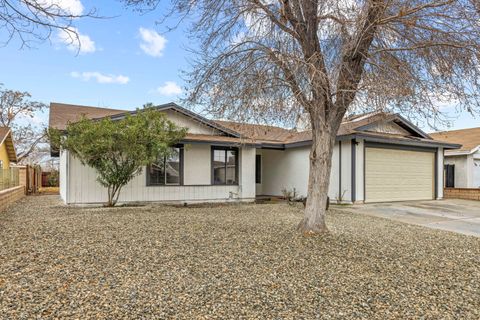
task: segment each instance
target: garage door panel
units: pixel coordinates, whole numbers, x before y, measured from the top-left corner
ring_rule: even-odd
[[[367,147],[365,157],[365,180],[366,202],[377,202],[411,200],[425,200],[434,198],[434,153],[391,149],[375,148]]]

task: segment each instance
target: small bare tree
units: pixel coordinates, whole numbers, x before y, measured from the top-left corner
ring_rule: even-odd
[[[82,5],[80,0],[65,1],[61,0],[0,0],[0,28],[2,31],[0,41],[5,45],[15,38],[19,39],[21,43],[21,47],[30,47],[33,42],[40,42],[51,38],[54,31],[63,32],[67,39],[80,47],[79,35],[77,29],[73,26],[76,19],[88,17],[96,17],[94,8],[84,14]]]
[[[292,126],[300,116],[307,114],[312,132],[308,194],[304,218],[297,228],[307,235],[326,231],[325,213],[333,147],[338,129],[347,111],[394,109],[435,120],[442,119],[438,103],[447,101],[471,112],[478,104],[480,88],[480,18],[478,0],[238,0],[231,1],[215,0],[193,1],[189,0],[174,0],[169,17],[192,21],[191,36],[199,46],[193,66],[187,77],[192,88],[188,101],[203,105],[215,115],[231,118],[258,119]],[[128,5],[158,5],[156,0],[126,0]]]
[[[29,121],[39,114],[40,111],[47,109],[46,105],[40,102],[30,100],[31,96],[30,93],[12,90],[4,89],[0,87],[0,125],[4,127],[8,127],[12,129],[14,141],[17,153],[17,158],[18,162],[23,162],[32,155],[35,154],[37,158],[40,152],[43,156],[48,155],[48,149],[41,148],[42,144],[46,142],[46,130],[45,126],[39,125],[34,125]]]

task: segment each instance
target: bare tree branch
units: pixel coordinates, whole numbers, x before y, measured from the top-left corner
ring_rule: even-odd
[[[8,45],[15,38],[20,40],[21,44],[21,48],[30,47],[35,43],[45,41],[51,38],[54,32],[65,32],[71,40],[79,49],[81,45],[78,32],[74,27],[74,23],[77,19],[84,18],[103,18],[96,14],[96,9],[92,8],[88,12],[84,13],[80,0],[75,8],[70,8],[58,0],[0,0],[0,29],[2,30],[0,42],[3,46]]]
[[[480,9],[478,0],[248,0],[238,1],[216,0],[172,0],[171,10],[165,17],[176,15],[191,21],[190,36],[200,47],[192,50],[195,55],[191,69],[184,74],[192,90],[185,102],[205,107],[209,113],[221,117],[246,121],[267,122],[293,127],[299,119],[309,118],[313,142],[310,154],[310,174],[305,218],[300,227],[304,231],[318,232],[325,230],[323,206],[326,200],[333,147],[338,128],[347,113],[381,110],[398,111],[415,118],[422,118],[431,126],[446,120],[440,105],[449,103],[459,109],[474,113],[478,111],[480,104]],[[126,0],[127,4],[135,6],[157,6],[160,0]]]

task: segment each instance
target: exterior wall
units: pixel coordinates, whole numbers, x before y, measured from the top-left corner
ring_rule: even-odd
[[[0,146],[0,160],[3,161],[3,169],[6,169],[10,167],[10,161],[8,156],[7,149],[5,143],[2,143]]]
[[[473,181],[472,186],[475,188],[480,188],[480,150],[478,150],[472,155],[473,157]]]
[[[69,173],[67,164],[69,157],[67,153],[68,152],[62,151],[60,152],[59,171],[59,182],[60,196],[62,200],[66,203],[68,203],[67,194],[69,177]]]
[[[446,156],[444,162],[446,164],[455,165],[455,188],[480,188],[480,151],[476,151],[475,153],[467,155],[458,155]]]
[[[310,146],[302,147],[283,150],[277,150],[265,149],[261,150],[262,158],[262,182],[261,186],[257,186],[257,191],[261,189],[262,195],[282,196],[282,189],[292,190],[294,187],[298,197],[307,196],[309,169],[309,160]],[[332,156],[332,165],[329,190],[328,194],[332,202],[337,200],[339,192],[339,144],[336,142]]]
[[[11,188],[0,191],[0,211],[2,211],[12,204],[25,196],[25,187],[23,186],[19,186]]]
[[[455,178],[454,182],[456,188],[468,188],[468,172],[470,171],[468,168],[468,156],[464,155],[462,156],[449,156],[445,157],[444,161],[444,165],[445,164],[455,165]]]
[[[298,196],[305,196],[307,192],[309,161],[309,148],[306,147],[282,150],[262,149],[263,170],[262,191],[263,195],[282,196],[282,189],[292,190],[294,187]]]
[[[341,161],[338,165],[341,170],[340,184],[338,187],[337,191],[334,192],[335,197],[331,197],[333,201],[333,199],[338,199],[340,193],[341,202],[351,202],[352,192],[351,193],[352,175],[352,147],[351,140],[345,140],[341,142]]]
[[[365,199],[364,187],[365,185],[364,181],[365,177],[364,172],[365,165],[364,167],[365,156],[364,139],[358,139],[355,148],[356,148],[355,153],[356,151],[355,160],[355,170],[356,174],[355,185],[356,186],[355,193],[355,202],[363,202]]]
[[[473,187],[476,188],[480,188],[480,160],[478,159],[474,159],[474,165],[473,172],[474,170],[473,177]]]
[[[474,163],[474,159],[473,154],[469,155],[468,155],[466,159],[466,187],[469,188],[473,188],[474,186],[474,168],[475,170]]]
[[[255,173],[255,161],[256,149],[253,147],[243,147],[240,151],[239,181],[239,198],[246,199],[255,199],[256,194]]]
[[[239,154],[239,185],[211,185],[211,145],[201,144],[203,145],[186,145],[184,152],[184,186],[146,186],[146,174],[144,170],[122,189],[119,198],[119,203],[132,202],[158,202],[162,201],[177,202],[202,202],[236,200],[253,200],[255,196],[255,183],[254,176],[255,148],[241,148]],[[83,165],[75,158],[66,152],[62,152],[60,162],[60,192],[63,200],[69,204],[105,203],[107,195],[107,191],[96,180],[97,175],[94,169]]]
[[[444,195],[444,185],[445,181],[444,176],[444,152],[443,148],[438,148],[436,161],[437,173],[437,189],[436,187],[437,193],[437,199],[443,199]]]

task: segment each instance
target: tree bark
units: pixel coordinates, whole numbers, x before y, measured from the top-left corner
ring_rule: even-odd
[[[308,188],[308,197],[306,203],[303,219],[296,229],[306,235],[313,235],[328,232],[325,219],[326,215],[327,198],[330,178],[332,155],[336,135],[336,131],[324,125],[317,124],[312,126],[312,146],[310,152],[310,166]]]

